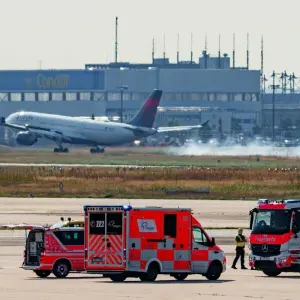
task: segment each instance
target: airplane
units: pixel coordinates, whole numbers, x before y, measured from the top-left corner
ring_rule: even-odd
[[[54,152],[67,153],[69,152],[68,148],[63,148],[63,143],[89,146],[94,147],[90,149],[90,153],[104,153],[104,147],[126,144],[157,133],[165,132],[184,131],[201,128],[209,122],[207,121],[202,124],[190,126],[183,126],[163,127],[153,128],[158,106],[162,95],[162,90],[155,89],[149,96],[141,108],[129,123],[123,123],[104,120],[86,119],[61,115],[22,111],[13,113],[6,118],[2,117],[0,120],[0,125],[4,126],[11,129],[16,132],[15,140],[19,145],[30,146],[36,143],[39,139],[44,138],[54,141],[58,146],[58,148],[54,148]]]

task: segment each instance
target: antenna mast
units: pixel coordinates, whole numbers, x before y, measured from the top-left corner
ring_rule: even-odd
[[[116,17],[115,22],[115,63],[119,62],[118,61],[118,17]]]
[[[193,61],[193,35],[191,32],[191,53],[190,62],[192,65]]]
[[[177,35],[177,64],[179,64],[179,32]]]
[[[247,69],[249,69],[249,33],[247,33],[247,55],[246,53],[247,57]]]
[[[220,70],[221,68],[221,37],[219,33],[219,44],[218,59],[218,66]]]
[[[165,63],[165,57],[166,59],[165,52],[165,33],[163,36],[163,57]]]
[[[207,35],[205,35],[205,69],[207,69]]]
[[[235,68],[235,32],[233,35],[233,68]]]
[[[262,89],[264,94],[265,92],[265,81],[267,81],[267,80],[264,75],[264,44],[263,35],[261,38],[261,69],[260,73],[261,77],[261,91]]]
[[[152,44],[152,64],[154,64],[155,54],[155,40],[153,37]]]

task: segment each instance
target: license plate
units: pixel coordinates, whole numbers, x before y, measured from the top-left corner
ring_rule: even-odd
[[[273,258],[263,257],[259,259],[262,261],[274,261],[274,259]]]

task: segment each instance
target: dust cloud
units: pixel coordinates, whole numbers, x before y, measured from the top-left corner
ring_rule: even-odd
[[[255,155],[264,156],[290,157],[300,157],[300,147],[279,147],[271,145],[263,144],[256,142],[252,142],[245,145],[241,145],[237,144],[229,145],[225,143],[221,145],[213,144],[197,144],[196,142],[190,143],[180,147],[170,147],[167,151],[168,154],[173,155],[182,155],[205,156],[251,156]]]

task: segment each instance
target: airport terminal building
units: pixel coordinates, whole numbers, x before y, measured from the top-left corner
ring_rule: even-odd
[[[260,84],[261,74],[260,70],[251,70],[246,67],[230,67],[230,58],[226,54],[222,57],[211,57],[204,52],[197,63],[186,62],[170,63],[168,59],[154,59],[151,64],[112,63],[108,64],[87,64],[83,69],[75,70],[6,70],[0,71],[0,106],[1,116],[7,117],[11,113],[22,110],[77,116],[106,116],[111,119],[116,119],[123,111],[123,122],[129,121],[141,106],[150,92],[154,89],[163,89],[163,94],[158,113],[155,126],[159,126],[171,124],[182,125],[194,125],[208,120],[212,131],[218,134],[222,125],[222,134],[231,134],[236,131],[251,135],[256,127],[260,127],[270,123],[270,95],[262,95]],[[300,103],[296,94],[293,100],[295,105],[299,107]]]

